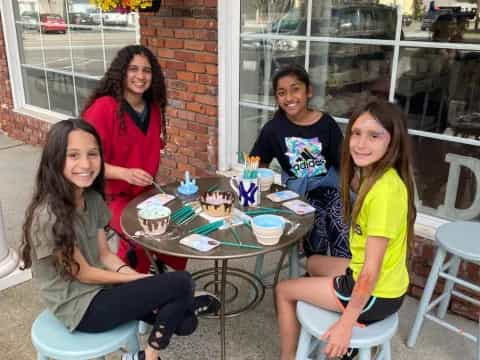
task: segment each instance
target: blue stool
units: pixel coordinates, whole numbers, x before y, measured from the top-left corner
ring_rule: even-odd
[[[57,359],[62,360],[70,360],[105,359],[104,355],[117,351],[125,345],[131,353],[139,350],[139,345],[137,336],[138,326],[136,321],[129,322],[109,331],[99,333],[69,332],[67,328],[48,310],[44,310],[35,320],[32,326],[31,334],[33,344],[37,352],[37,360]]]
[[[480,306],[480,301],[459,291],[453,290],[455,283],[461,286],[480,293],[480,286],[461,279],[457,277],[459,267],[461,260],[464,260],[476,263],[480,263],[480,242],[477,240],[480,233],[480,223],[474,222],[459,221],[445,224],[438,228],[435,236],[438,247],[436,254],[419,306],[416,318],[407,341],[407,346],[414,347],[422,325],[424,317],[477,343],[477,360],[480,360],[480,326],[478,336],[467,333],[443,320],[445,315],[452,295]],[[439,277],[444,278],[445,282],[443,293],[431,302],[432,295],[434,291],[436,283]],[[429,312],[438,305],[436,316]],[[452,257],[445,263],[447,253]]]
[[[319,339],[339,318],[341,314],[322,309],[307,303],[300,301],[297,304],[297,317],[301,325],[301,329],[296,356],[296,360],[302,360],[309,359],[309,355],[319,342],[323,343]],[[353,327],[352,337],[350,343],[350,347],[359,349],[359,360],[367,360],[371,359],[371,348],[375,346],[381,346],[381,351],[376,355],[375,359],[390,360],[391,356],[390,340],[396,332],[398,325],[398,315],[394,314],[383,320],[362,328],[358,327]],[[325,359],[325,354],[321,350],[318,359]]]

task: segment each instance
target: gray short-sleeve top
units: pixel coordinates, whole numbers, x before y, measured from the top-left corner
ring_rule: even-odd
[[[39,290],[42,299],[59,320],[61,320],[70,331],[74,330],[81,320],[93,298],[105,286],[99,285],[82,283],[76,279],[68,279],[62,276],[56,269],[54,265],[54,254],[53,226],[56,217],[48,206],[38,207],[31,226],[32,249],[32,273],[34,281]],[[101,196],[93,190],[85,190],[85,210],[77,212],[77,218],[74,224],[74,229],[76,238],[75,243],[88,263],[92,266],[103,268],[100,260],[97,239],[98,230],[104,228],[110,220],[111,216],[109,210]]]

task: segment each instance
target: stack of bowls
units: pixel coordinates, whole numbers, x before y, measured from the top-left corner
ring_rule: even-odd
[[[164,233],[167,229],[170,221],[171,211],[168,207],[162,206],[148,206],[138,211],[138,219],[141,226],[144,232],[150,235],[160,235]]]
[[[269,191],[272,184],[273,184],[274,178],[274,174],[272,170],[271,169],[263,168],[259,168],[257,171],[259,182],[260,191]]]
[[[252,230],[256,237],[258,242],[263,245],[274,245],[278,243],[283,232],[284,231],[285,223],[284,219],[280,216],[268,214],[264,214],[252,218]]]

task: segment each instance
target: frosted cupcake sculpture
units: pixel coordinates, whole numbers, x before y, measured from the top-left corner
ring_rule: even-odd
[[[230,215],[232,210],[234,200],[234,196],[232,192],[226,191],[213,191],[203,193],[200,198],[200,202],[203,210],[209,215],[215,217],[222,217]]]
[[[138,213],[138,218],[144,232],[150,235],[161,235],[166,231],[170,221],[171,210],[167,207],[163,206],[151,206],[141,209]]]

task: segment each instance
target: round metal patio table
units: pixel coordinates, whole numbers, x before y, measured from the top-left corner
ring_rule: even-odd
[[[260,249],[243,248],[220,246],[209,252],[203,253],[179,244],[179,240],[194,228],[207,223],[205,219],[198,215],[191,223],[179,226],[169,224],[182,235],[176,239],[158,239],[162,237],[148,236],[136,236],[135,233],[142,230],[137,217],[137,205],[149,197],[156,194],[157,190],[153,189],[139,195],[130,202],[123,211],[121,218],[121,224],[124,234],[147,250],[147,254],[152,258],[150,251],[179,257],[214,261],[214,267],[202,270],[192,275],[195,280],[207,276],[213,276],[213,280],[207,284],[214,285],[221,302],[221,307],[218,317],[220,321],[221,359],[226,359],[225,330],[225,319],[239,314],[254,307],[262,300],[265,290],[262,281],[252,273],[236,268],[228,268],[228,260],[245,258],[280,250],[282,255],[277,267],[276,280],[287,251],[308,233],[313,224],[313,214],[301,216],[284,212],[280,214],[292,222],[301,224],[291,234],[287,234],[288,227],[277,245],[271,246],[265,246]],[[226,313],[226,287],[228,283],[227,276],[239,277],[249,283],[254,291],[254,295],[249,304],[242,308]],[[230,191],[229,178],[223,177],[197,179],[200,194],[215,185],[221,191]],[[174,211],[180,208],[183,204],[182,200],[187,200],[176,194],[178,183],[172,183],[162,188],[168,193],[178,197],[166,205]],[[258,244],[250,228],[244,225],[235,226],[243,244]],[[207,235],[218,240],[232,239],[231,232],[227,230],[218,230]],[[281,207],[280,203],[272,203],[262,192],[261,206],[270,207]],[[238,201],[235,206],[239,207]]]

